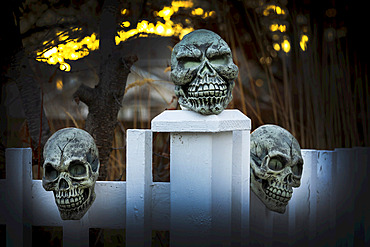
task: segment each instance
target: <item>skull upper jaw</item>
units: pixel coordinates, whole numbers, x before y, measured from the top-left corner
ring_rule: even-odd
[[[291,184],[284,182],[284,177],[289,174],[289,170],[290,169],[286,168],[278,172],[273,173],[266,165],[271,159],[267,154],[261,161],[255,154],[251,153],[250,173],[251,179],[251,189],[257,196],[265,205],[269,210],[280,213],[284,213],[286,211],[286,207],[293,194],[293,190]]]
[[[83,164],[87,172],[81,177],[72,177],[69,171],[62,170],[56,170],[60,174],[54,179],[50,179],[46,171],[49,169],[44,169],[43,184],[44,189],[48,191],[53,191],[55,202],[60,214],[60,217],[64,220],[80,220],[86,213],[93,203],[96,197],[94,190],[94,188],[98,175],[97,171],[93,172],[90,165]],[[50,161],[46,160],[47,165],[43,167],[47,167],[50,166]],[[66,163],[74,163],[67,160]]]
[[[63,198],[58,198],[55,192],[54,193],[56,203],[62,220],[80,220],[86,213],[89,209],[93,203],[96,197],[96,195],[94,191],[94,188],[84,188],[82,194],[82,200],[77,202],[78,201],[76,201],[72,203],[71,200],[73,198],[78,198],[78,196],[72,197],[70,196],[68,197],[69,203],[66,203],[66,201],[67,197]],[[66,191],[66,194],[68,194],[68,191]]]
[[[286,206],[287,206],[291,196],[291,194],[290,193],[290,197],[284,198],[284,201],[278,199],[274,199],[271,192],[268,189],[269,185],[269,181],[262,179],[258,178],[251,168],[251,182],[250,187],[253,192],[264,204],[269,210],[279,213],[283,214],[286,210]]]
[[[200,113],[204,115],[219,114],[228,106],[232,99],[232,91],[235,84],[232,80],[231,82],[223,84],[224,92],[223,90],[221,94],[221,90],[217,91],[216,90],[204,92],[193,92],[188,90],[192,88],[190,84],[184,85],[175,85],[175,94],[178,98],[178,101],[181,107],[187,109]]]

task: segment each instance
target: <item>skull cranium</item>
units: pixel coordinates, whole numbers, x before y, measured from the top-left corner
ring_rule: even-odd
[[[234,81],[238,74],[238,68],[233,62],[231,50],[227,44],[220,36],[213,32],[208,30],[200,29],[187,34],[173,49],[171,57],[171,77],[175,85],[175,93],[179,100],[179,104],[184,108],[193,110],[202,114],[219,114],[224,110],[232,99],[232,90],[234,86]]]
[[[280,213],[284,213],[287,205],[292,196],[293,191],[293,187],[299,187],[303,168],[303,161],[299,144],[297,140],[287,130],[275,125],[263,125],[255,130],[251,135],[251,189],[266,206],[269,209]]]
[[[75,128],[64,128],[54,133],[49,139],[45,145],[44,150],[43,179],[43,186],[45,190],[54,192],[55,201],[57,205],[60,215],[63,220],[78,220],[82,218],[90,207],[95,199],[94,185],[98,176],[100,162],[99,164],[98,150],[95,144],[94,140],[90,134],[83,130]]]

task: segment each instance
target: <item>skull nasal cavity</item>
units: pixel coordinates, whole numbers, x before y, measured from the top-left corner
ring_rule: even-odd
[[[291,184],[293,181],[292,174],[288,174],[284,179],[284,183],[289,184]]]
[[[61,178],[59,182],[59,189],[68,189],[69,187],[68,183],[65,179]]]
[[[207,61],[206,61],[199,71],[198,72],[198,76],[200,76],[202,78],[207,74],[211,76],[215,76],[216,74],[216,72]]]

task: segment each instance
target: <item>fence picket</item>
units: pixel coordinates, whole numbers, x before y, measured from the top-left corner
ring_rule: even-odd
[[[6,239],[7,246],[31,246],[32,242],[32,229],[30,217],[29,205],[26,200],[29,200],[31,193],[31,189],[30,182],[32,182],[31,172],[32,164],[32,154],[31,149],[16,149],[12,148],[10,149],[6,149],[6,170],[7,174],[6,182],[5,199]]]
[[[317,225],[316,234],[316,243],[322,246],[331,246],[334,244],[335,236],[335,210],[332,209],[335,207],[335,201],[333,183],[333,165],[327,165],[329,164],[333,164],[333,159],[334,151],[318,151],[317,172],[317,183],[316,188],[317,204],[317,214],[316,221],[317,219],[316,227]]]
[[[310,221],[310,216],[312,215],[316,216],[315,212],[310,211],[313,207],[310,200],[314,191],[311,190],[310,182],[315,183],[316,181],[316,176],[312,176],[313,172],[316,172],[316,162],[317,162],[315,150],[303,150],[302,154],[304,162],[303,172],[301,180],[301,184],[299,188],[293,189],[293,195],[294,201],[290,202],[295,204],[295,224],[293,237],[292,241],[294,241],[296,245],[305,246],[309,246],[310,237],[313,234],[310,228],[315,220],[311,219]]]
[[[152,195],[151,191],[152,181],[152,132],[149,130],[127,130],[127,138],[126,187],[126,242],[128,246],[151,246],[151,211]]]
[[[245,246],[248,242],[250,237],[249,230],[250,205],[249,201],[250,197],[250,167],[243,164],[250,164],[250,156],[245,150],[250,150],[250,136],[249,131],[233,131],[232,168],[232,219],[232,227],[231,231],[233,243],[237,246],[241,244]]]
[[[274,213],[273,215],[272,236],[272,245],[275,246],[281,246],[285,245],[290,242],[289,231],[289,210],[287,207],[286,213],[282,214]]]
[[[310,168],[310,172],[308,177],[302,178],[302,182],[306,183],[309,189],[309,196],[307,202],[309,205],[309,211],[307,212],[308,218],[308,245],[311,246],[315,245],[317,230],[317,185],[319,181],[317,174],[317,169],[318,151],[314,150],[315,151],[309,151],[307,152],[311,154],[310,160],[311,158],[309,170]]]
[[[362,148],[358,147],[354,149],[355,153],[355,156],[352,162],[352,169],[354,169],[354,179],[355,181],[353,190],[354,198],[354,246],[365,246],[365,242],[369,243],[370,232],[369,225],[369,208],[368,197],[370,194],[369,170],[368,166],[370,165],[370,148]]]
[[[80,247],[88,247],[89,245],[89,225],[86,224],[87,218],[88,217],[84,217],[84,218],[78,221],[64,221],[63,224],[63,246]]]
[[[353,246],[354,234],[354,193],[354,184],[355,180],[354,175],[355,170],[354,167],[354,154],[353,149],[344,149],[335,149],[336,155],[336,181],[334,186],[336,189],[336,224],[336,245],[345,246]]]

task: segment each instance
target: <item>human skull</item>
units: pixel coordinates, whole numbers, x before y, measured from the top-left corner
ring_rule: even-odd
[[[90,134],[83,130],[75,128],[64,128],[54,133],[47,141],[44,148],[43,181],[43,186],[45,190],[54,192],[55,201],[61,216],[62,220],[78,220],[82,218],[90,207],[95,199],[94,187],[98,176],[100,163],[99,160],[98,151],[93,138]]]
[[[266,206],[270,210],[280,213],[284,213],[287,205],[292,196],[293,191],[293,187],[299,187],[303,169],[303,161],[299,144],[297,140],[287,130],[275,125],[263,125],[251,133],[251,148],[250,153],[251,157],[250,161],[251,167],[251,189]]]
[[[238,74],[238,68],[233,62],[231,50],[227,44],[220,36],[213,32],[208,30],[200,29],[187,34],[173,49],[171,57],[171,77],[175,85],[175,93],[182,108],[189,109],[206,115],[213,114],[219,114],[224,110],[232,99],[232,90],[235,84],[234,81]]]

